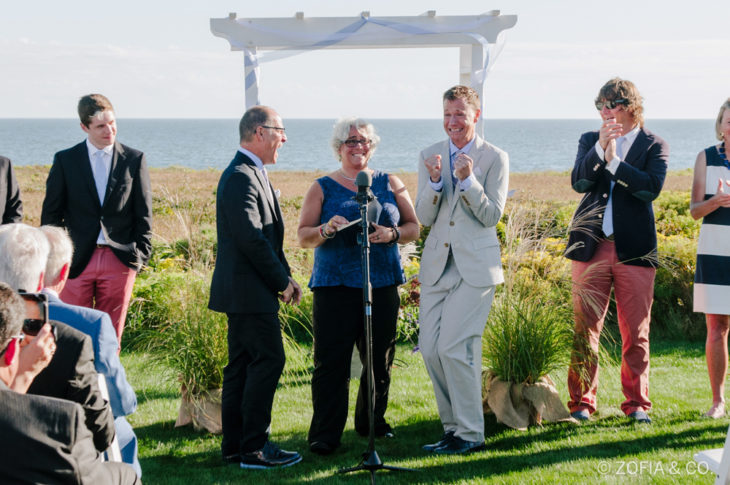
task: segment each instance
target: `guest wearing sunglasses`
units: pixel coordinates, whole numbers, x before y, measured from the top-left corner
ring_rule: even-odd
[[[599,340],[613,287],[622,342],[621,384],[625,398],[621,410],[633,421],[647,424],[651,422],[647,413],[651,407],[649,396],[649,331],[657,258],[657,243],[652,201],[660,194],[666,175],[669,152],[667,143],[644,127],[642,98],[632,82],[617,77],[608,81],[600,90],[594,103],[602,121],[599,130],[585,133],[581,136],[571,179],[573,189],[584,195],[575,214],[565,256],[572,260],[573,300],[575,319],[575,334],[574,353],[568,377],[570,399],[568,405],[574,418],[585,422],[597,409],[598,363]]]
[[[405,186],[398,177],[370,168],[369,162],[380,140],[372,124],[358,118],[344,118],[335,123],[331,145],[340,165],[337,169],[315,181],[306,194],[301,212],[298,236],[301,247],[315,248],[314,265],[309,285],[313,292],[314,370],[312,381],[313,415],[308,438],[311,451],[324,455],[332,453],[340,444],[340,439],[347,419],[350,367],[353,345],[357,345],[361,361],[366,362],[366,347],[363,317],[361,255],[356,239],[357,225],[344,229],[348,223],[359,218],[359,205],[354,199],[357,189],[355,182],[358,173],[365,171],[372,175],[372,191],[377,199],[370,205],[383,208],[371,226],[370,241],[370,273],[372,288],[373,362],[375,384],[374,428],[376,436],[393,436],[393,430],[385,419],[390,381],[390,373],[395,351],[396,322],[400,303],[397,287],[405,281],[397,245],[415,240],[419,234],[419,227],[413,206]],[[367,377],[365,365],[361,377],[355,413],[355,429],[362,437],[369,434]]]
[[[728,298],[730,286],[730,241],[728,237],[730,229],[730,162],[728,162],[726,142],[730,140],[730,97],[720,107],[715,126],[717,139],[722,142],[709,147],[699,153],[696,160],[690,207],[691,215],[696,219],[703,218],[697,248],[697,259],[694,290],[694,311],[705,313],[707,330],[706,347],[707,363],[714,403],[704,415],[717,420],[725,415],[724,385],[728,367],[728,329],[730,322],[730,302]]]
[[[5,283],[0,283],[0,409],[0,435],[3,441],[3,449],[0,455],[0,483],[68,483],[91,484],[136,484],[141,483],[132,468],[122,463],[102,462],[94,446],[92,435],[84,424],[84,410],[78,403],[42,396],[27,395],[11,390],[19,365],[19,349],[25,309],[22,299]]]

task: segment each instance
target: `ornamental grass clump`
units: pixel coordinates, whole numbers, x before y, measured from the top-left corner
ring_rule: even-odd
[[[503,293],[492,309],[489,321],[483,336],[484,350],[484,362],[491,372],[502,381],[519,384],[534,384],[555,370],[568,366],[573,342],[573,332],[572,315],[566,305],[550,301],[544,301],[539,294],[526,287],[521,288],[515,292],[514,286],[510,294]]]
[[[502,381],[520,384],[533,384],[556,369],[569,364],[573,340],[573,326],[569,264],[562,254],[564,247],[563,236],[566,227],[555,217],[559,212],[554,205],[533,201],[526,201],[520,204],[511,205],[505,215],[504,232],[504,265],[505,283],[496,296],[483,337],[483,353],[485,366]]]

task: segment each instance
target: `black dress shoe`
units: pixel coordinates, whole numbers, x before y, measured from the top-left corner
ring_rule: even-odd
[[[486,445],[484,441],[478,442],[480,441],[473,442],[464,440],[453,435],[452,439],[442,446],[435,449],[433,453],[440,454],[463,454],[486,450]]]
[[[320,441],[314,441],[310,443],[310,451],[316,454],[324,456],[325,455],[329,455],[333,453],[336,447],[326,442]]]
[[[225,455],[222,458],[224,463],[227,464],[240,464],[241,460],[241,458],[240,454],[236,453],[235,454]]]
[[[272,442],[268,441],[264,445],[262,449],[251,452],[241,454],[241,460],[240,467],[246,469],[266,469],[280,467],[287,467],[300,462],[303,459],[299,453],[282,450]]]
[[[438,442],[424,445],[423,448],[425,451],[432,452],[436,449],[443,446],[449,442],[454,436],[454,431],[446,431]]]

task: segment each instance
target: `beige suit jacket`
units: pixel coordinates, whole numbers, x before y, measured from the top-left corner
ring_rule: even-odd
[[[430,232],[426,240],[421,262],[419,278],[423,284],[434,285],[444,271],[450,249],[460,275],[467,284],[479,287],[492,286],[504,282],[499,243],[495,227],[503,214],[508,188],[508,154],[477,136],[469,156],[474,162],[472,170],[476,180],[468,190],[461,192],[456,187],[456,194],[451,179],[448,140],[434,144],[421,152],[418,170],[418,191],[416,201],[416,213],[423,226],[430,226]],[[441,154],[443,189],[437,192],[431,187],[429,174],[424,165],[424,160],[434,154]]]

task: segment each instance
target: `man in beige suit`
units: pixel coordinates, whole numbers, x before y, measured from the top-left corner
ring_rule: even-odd
[[[502,215],[507,195],[508,179],[508,154],[483,140],[475,131],[481,112],[478,94],[467,86],[456,86],[444,92],[443,101],[444,112],[443,125],[449,140],[434,144],[420,153],[418,192],[415,210],[421,223],[431,229],[425,242],[419,278],[421,283],[420,324],[419,345],[433,385],[444,434],[438,442],[423,446],[426,451],[442,454],[467,453],[485,449],[484,428],[481,398],[481,338],[494,295],[496,285],[503,282],[499,243],[495,227]]]

